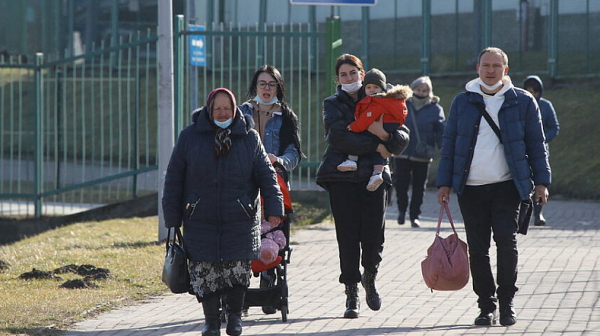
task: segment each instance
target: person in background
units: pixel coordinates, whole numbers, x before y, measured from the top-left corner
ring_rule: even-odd
[[[336,93],[323,101],[323,119],[326,139],[328,144],[317,172],[316,183],[328,191],[334,220],[338,245],[341,273],[338,281],[344,285],[346,295],[344,318],[357,318],[359,314],[358,283],[361,282],[366,292],[366,301],[371,310],[380,310],[381,300],[375,286],[375,280],[382,257],[385,223],[386,197],[391,181],[390,173],[386,168],[382,174],[386,188],[381,187],[371,192],[365,188],[372,174],[373,163],[372,154],[378,151],[385,159],[394,154],[400,154],[409,142],[408,130],[403,126],[391,132],[384,130],[382,121],[373,121],[366,132],[356,133],[348,130],[347,126],[353,122],[357,103],[364,95],[361,89],[365,73],[360,58],[350,54],[344,54],[337,58],[335,65],[335,73],[338,84]],[[342,172],[337,169],[338,165],[346,159],[348,154],[358,156],[357,171]],[[365,272],[361,275],[360,268],[361,263]]]
[[[239,335],[243,332],[241,317],[245,292],[251,281],[251,260],[259,259],[260,237],[260,222],[257,214],[259,189],[264,201],[264,214],[273,227],[278,225],[284,215],[282,194],[279,188],[275,172],[261,143],[258,133],[252,129],[249,122],[237,107],[233,93],[225,88],[218,88],[209,93],[204,107],[193,112],[192,123],[180,133],[170,159],[166,173],[162,202],[166,228],[183,226],[184,244],[189,262],[191,285],[198,301],[202,303],[205,319],[202,335],[220,335],[221,296],[225,295],[228,315],[226,331],[228,335]]]
[[[432,82],[428,76],[423,76],[414,80],[410,86],[413,92],[412,96],[407,100],[408,114],[406,125],[411,131],[411,140],[405,151],[395,158],[393,179],[397,197],[397,203],[399,212],[397,223],[401,225],[405,223],[406,212],[408,208],[412,228],[420,228],[419,218],[424,197],[429,171],[429,165],[433,161],[433,157],[427,157],[422,153],[418,153],[416,149],[419,140],[436,149],[441,147],[445,118],[443,109],[439,104],[440,99],[433,94]],[[412,193],[409,204],[408,189],[412,184]]]
[[[514,87],[508,75],[508,56],[500,48],[490,47],[480,52],[476,69],[479,77],[466,83],[466,91],[457,95],[453,100],[445,128],[436,182],[439,203],[449,202],[451,187],[456,194],[464,222],[469,252],[473,289],[477,296],[480,312],[474,321],[474,325],[491,325],[496,323],[496,302],[499,301],[500,325],[509,326],[517,322],[513,301],[516,291],[518,257],[517,240],[518,221],[521,202],[528,201],[533,193],[533,199],[543,205],[547,202],[551,173],[546,150],[538,105],[530,94],[524,90]],[[497,289],[494,280],[489,258],[490,236],[495,240],[497,253]]]
[[[527,76],[522,87],[531,93],[535,97],[540,109],[543,128],[546,140],[546,150],[549,156],[549,144],[559,132],[560,127],[554,107],[550,101],[542,97],[543,93],[543,81],[537,76]],[[543,226],[547,223],[542,213],[542,205],[535,203],[534,206],[534,225],[539,226]]]
[[[386,84],[386,77],[384,73],[374,67],[366,73],[363,83],[364,92],[366,96],[362,100],[357,103],[355,114],[355,121],[349,124],[348,129],[354,132],[364,132],[372,122],[380,119],[383,115],[384,130],[391,132],[403,125],[407,114],[406,99],[413,93],[408,86],[397,85],[395,86]],[[387,159],[382,158],[379,153],[373,153],[373,159],[374,163],[372,175],[366,188],[370,191],[376,190],[383,182],[382,175]],[[356,171],[358,156],[350,155],[346,160],[338,165],[337,169],[341,171]]]
[[[254,122],[253,128],[259,133],[269,159],[277,172],[284,178],[290,190],[289,179],[289,174],[299,163],[303,154],[301,150],[301,141],[298,118],[287,102],[284,80],[278,69],[270,65],[262,65],[254,74],[247,92],[247,101],[240,106],[242,113],[251,117]],[[271,270],[261,272],[260,287],[263,288],[273,286],[275,279],[275,271]],[[265,314],[276,314],[276,308],[269,306],[263,306],[262,309]]]

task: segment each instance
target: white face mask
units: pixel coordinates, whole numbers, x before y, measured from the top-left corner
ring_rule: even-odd
[[[498,81],[498,82],[491,86],[486,84],[479,78],[478,83],[479,85],[483,87],[487,90],[489,91],[493,91],[497,89],[502,85],[503,85],[503,81],[501,80]]]
[[[234,119],[230,118],[224,121],[213,120],[214,124],[223,129],[224,129],[230,126],[233,120]]]
[[[359,79],[359,81],[347,84],[341,84],[341,89],[349,94],[353,94],[357,92],[362,86],[362,83]]]
[[[255,95],[257,96],[254,98],[259,104],[264,105],[272,105],[277,102],[278,102],[278,99],[276,95],[270,102],[265,102],[261,99],[259,95]]]

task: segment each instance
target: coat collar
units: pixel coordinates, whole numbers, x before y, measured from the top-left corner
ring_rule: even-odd
[[[507,107],[513,106],[518,104],[516,89],[513,87],[509,89],[504,93],[505,100],[502,105],[502,108]],[[472,104],[484,104],[483,97],[478,93],[468,91],[466,93],[468,96],[468,102]]]

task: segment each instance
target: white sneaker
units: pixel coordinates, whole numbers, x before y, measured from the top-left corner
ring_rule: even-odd
[[[347,171],[356,171],[357,169],[357,164],[355,161],[349,160],[345,160],[345,161],[338,165],[337,168],[338,171],[346,172]]]
[[[382,175],[383,174],[374,174],[376,175],[372,175],[370,179],[368,185],[367,183],[366,189],[369,191],[374,191],[378,189],[383,182],[384,181]]]

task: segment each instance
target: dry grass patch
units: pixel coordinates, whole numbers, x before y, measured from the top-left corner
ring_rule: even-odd
[[[0,259],[10,264],[10,268],[0,271],[0,335],[13,334],[53,334],[52,330],[42,328],[53,324],[56,329],[60,329],[77,320],[88,317],[96,313],[134,300],[164,293],[167,289],[162,283],[160,277],[164,255],[164,245],[157,243],[157,217],[123,219],[75,224],[43,233],[7,246],[0,246]],[[20,275],[33,269],[51,272],[56,269],[70,264],[81,265],[89,264],[110,270],[110,277],[105,280],[90,280],[99,287],[87,289],[72,289],[60,288],[61,284],[68,280],[84,278],[76,273],[54,274],[62,279],[19,279]]]

